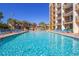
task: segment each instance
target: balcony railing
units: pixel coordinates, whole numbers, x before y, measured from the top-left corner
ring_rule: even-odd
[[[55,26],[55,23],[53,22],[51,22],[51,26]]]
[[[61,14],[61,10],[59,10],[58,9],[57,14]]]
[[[58,3],[57,8],[61,8],[61,4],[59,4]]]
[[[65,9],[72,7],[73,7],[73,4],[71,3],[66,3],[68,4],[64,4],[63,7]]]
[[[53,4],[51,4],[50,8],[55,8],[55,5]]]
[[[57,25],[61,25],[61,20],[57,20]]]
[[[51,17],[49,18],[55,19],[55,15],[50,15]]]
[[[51,21],[55,21],[55,19],[53,18],[51,18]]]
[[[57,23],[57,25],[61,25],[61,23]]]
[[[57,20],[61,19],[61,16],[56,18],[59,19]]]
[[[64,24],[69,24],[73,23],[73,21],[69,21],[68,23],[68,21],[64,21]]]
[[[55,14],[51,13],[50,12],[50,16],[55,16]]]
[[[71,11],[67,13],[64,13],[64,16],[68,16],[73,15],[73,11]]]

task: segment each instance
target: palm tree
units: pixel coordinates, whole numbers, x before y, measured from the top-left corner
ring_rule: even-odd
[[[46,30],[46,24],[44,22],[40,22],[39,25],[41,29],[42,30]]]
[[[30,28],[30,23],[26,21],[22,21],[24,31],[25,30],[29,30]]]
[[[16,25],[16,19],[10,18],[8,20],[8,25],[12,28],[10,29],[15,29]]]
[[[22,23],[22,22],[17,20],[16,23],[15,29],[16,27],[16,29],[20,29],[21,31]]]
[[[24,21],[19,21],[19,24],[21,28],[21,30],[25,30],[26,28],[26,22]]]
[[[18,26],[16,26],[20,28],[18,29],[25,30],[29,29],[29,22],[25,21],[18,21],[16,22]]]
[[[35,31],[36,30],[37,24],[35,23],[32,24],[33,31]]]
[[[0,12],[0,23],[1,21],[2,17],[3,19],[3,14],[4,13]]]

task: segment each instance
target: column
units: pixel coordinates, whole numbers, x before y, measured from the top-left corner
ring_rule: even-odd
[[[78,25],[76,23],[76,17],[78,16],[75,10],[76,10],[76,6],[75,8],[76,4],[75,2],[73,5],[73,33],[78,33]]]
[[[63,12],[64,14],[63,6],[64,4],[62,2],[61,7],[61,19],[62,17],[61,24],[61,30],[63,31],[65,29],[64,25],[64,21]]]
[[[55,22],[55,31],[57,28],[57,3],[55,3],[55,17],[56,15]]]

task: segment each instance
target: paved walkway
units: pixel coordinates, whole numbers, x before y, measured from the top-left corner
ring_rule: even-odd
[[[55,32],[55,33],[68,36],[71,37],[79,39],[79,34],[69,33],[59,32]]]
[[[7,37],[12,35],[19,34],[26,32],[27,31],[23,31],[19,32],[14,32],[5,34],[1,34],[0,37],[0,39],[3,38]]]

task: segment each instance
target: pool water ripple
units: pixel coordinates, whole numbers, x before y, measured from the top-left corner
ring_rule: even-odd
[[[57,34],[43,31],[39,31],[41,32],[29,32],[18,35],[16,35],[8,37],[5,38],[0,40],[0,55],[3,56],[71,56],[75,55],[78,56],[79,54],[79,40],[77,40],[73,38]]]

